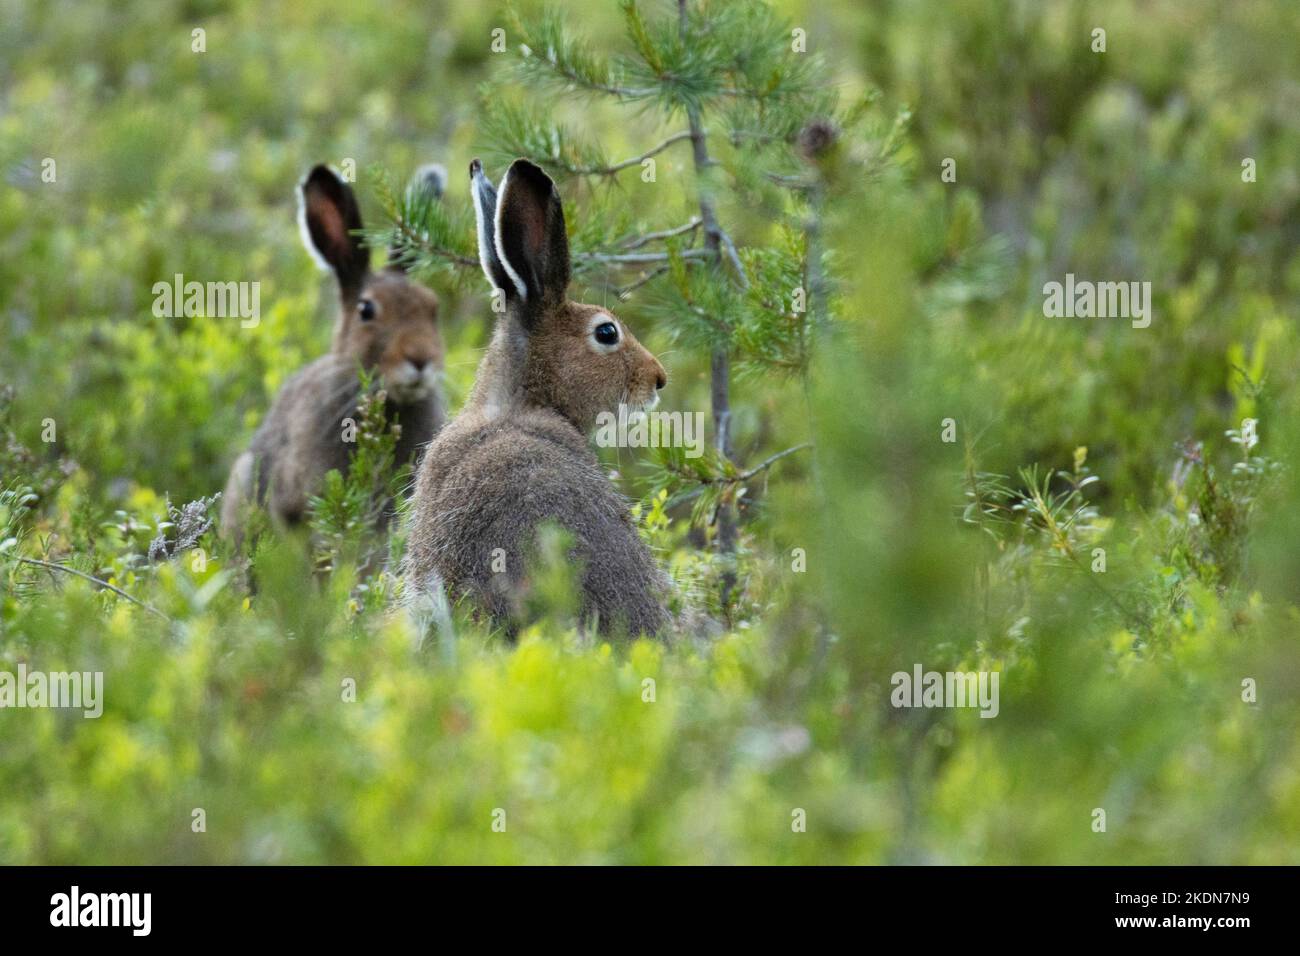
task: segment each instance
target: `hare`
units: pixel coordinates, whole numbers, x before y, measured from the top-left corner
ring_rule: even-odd
[[[326,474],[333,469],[346,472],[356,446],[345,419],[354,419],[361,391],[359,369],[375,370],[386,396],[386,418],[401,425],[394,463],[413,462],[445,421],[441,393],[443,350],[438,324],[438,299],[433,292],[408,278],[399,264],[372,272],[369,247],[356,232],[363,227],[353,190],[327,166],[316,165],[299,186],[299,215],[305,246],[321,266],[334,271],[341,300],[330,353],[304,367],[284,385],[247,449],[233,465],[223,498],[222,530],[228,536],[239,540],[244,509],[252,501],[266,506],[275,525],[290,526],[302,521],[310,496],[318,492]],[[446,177],[439,166],[426,166],[420,172],[410,188],[431,190],[440,197]]]
[[[441,605],[442,586],[451,600],[462,597],[512,633],[525,583],[525,562],[540,524],[555,523],[573,536],[573,558],[582,566],[582,623],[594,617],[599,633],[657,634],[670,622],[661,600],[667,582],[632,524],[627,500],[610,484],[587,440],[599,414],[623,404],[642,409],[654,406],[667,380],[664,368],[619,319],[603,308],[567,300],[570,264],[564,215],[556,186],[542,168],[518,158],[504,175],[498,195],[476,159],[470,166],[481,267],[505,304],[465,408],[438,436],[420,466],[413,500],[405,568],[413,593]]]

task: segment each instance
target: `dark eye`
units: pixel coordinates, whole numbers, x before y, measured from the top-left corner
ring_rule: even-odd
[[[366,322],[373,320],[376,314],[376,310],[375,303],[369,299],[362,299],[358,305],[358,313],[361,321]]]
[[[612,346],[617,344],[619,340],[619,335],[617,326],[611,322],[603,322],[592,331],[596,342],[605,346]]]

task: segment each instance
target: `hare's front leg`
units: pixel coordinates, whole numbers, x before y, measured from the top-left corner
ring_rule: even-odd
[[[242,514],[253,497],[252,484],[253,457],[251,452],[245,451],[236,461],[231,470],[222,498],[220,533],[225,537],[235,542],[238,547],[242,537]]]

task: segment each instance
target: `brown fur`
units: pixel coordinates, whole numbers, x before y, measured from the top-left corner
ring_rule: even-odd
[[[370,272],[368,248],[351,232],[362,225],[351,190],[325,167],[315,167],[302,186],[304,225],[311,249],[332,268],[339,282],[340,306],[330,353],[303,368],[284,385],[251,443],[232,468],[222,505],[222,532],[238,538],[243,511],[252,500],[265,506],[277,525],[294,525],[303,519],[310,495],[317,493],[328,470],[347,471],[356,443],[344,441],[344,419],[356,420],[360,391],[359,368],[375,371],[387,395],[386,416],[402,426],[394,463],[414,463],[445,420],[437,380],[443,367],[443,348],[437,323],[438,301],[435,294],[394,268]],[[360,312],[363,302],[372,317],[364,321]]]
[[[663,367],[608,310],[567,300],[569,266],[562,211],[551,180],[530,162],[518,160],[503,181],[498,241],[487,243],[483,226],[495,213],[495,194],[476,161],[470,168],[480,220],[480,251],[489,279],[506,293],[507,311],[498,324],[464,411],[439,434],[418,472],[407,558],[408,578],[417,594],[445,586],[452,600],[465,596],[499,624],[513,625],[526,585],[526,565],[539,525],[556,523],[573,536],[572,558],[581,565],[583,618],[595,617],[601,633],[657,634],[669,621],[661,600],[667,583],[631,522],[627,500],[609,483],[586,439],[600,412],[615,410],[620,402],[645,406],[667,381]],[[617,347],[601,348],[593,338],[593,323],[615,322],[620,333]],[[502,263],[500,248],[526,287],[522,291]],[[505,572],[493,572],[497,548],[505,553]]]

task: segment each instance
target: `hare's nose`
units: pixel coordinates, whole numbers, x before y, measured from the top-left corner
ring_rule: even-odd
[[[428,359],[422,358],[414,358],[408,357],[407,362],[418,372],[422,372],[429,363]]]
[[[660,362],[652,357],[653,366],[655,371],[656,390],[661,390],[666,386],[667,380],[666,371]]]

